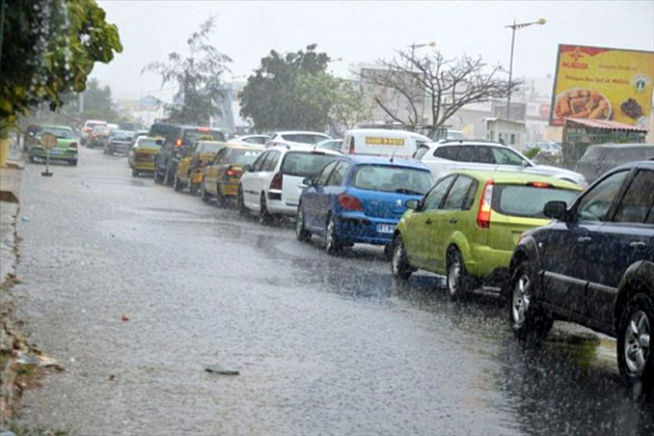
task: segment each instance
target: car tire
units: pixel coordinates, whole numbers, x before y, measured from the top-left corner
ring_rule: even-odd
[[[642,383],[643,392],[650,392],[654,386],[654,356],[652,352],[650,338],[654,324],[654,302],[651,296],[644,293],[638,293],[629,299],[621,313],[617,333],[617,355],[619,372],[625,382],[630,386]]]
[[[78,162],[78,161],[76,158],[75,160],[71,160],[70,164],[72,165],[70,166],[77,166]]]
[[[474,288],[474,281],[469,275],[466,270],[464,261],[458,249],[452,247],[447,254],[447,267],[446,286],[451,300],[454,301],[466,299],[470,294]]]
[[[29,156],[28,159],[30,163],[34,163],[36,162],[34,156]]]
[[[244,216],[248,215],[249,211],[245,205],[244,201],[243,190],[242,186],[240,185],[239,185],[237,193],[237,206],[240,216]]]
[[[200,184],[200,196],[202,201],[208,203],[210,198],[210,195],[207,193],[204,179],[203,179]]]
[[[132,175],[133,177],[137,177],[139,174],[139,173],[136,169],[132,169]]]
[[[224,196],[222,194],[220,189],[220,185],[221,184],[217,183],[216,188],[216,206],[219,207],[224,208],[226,205],[226,200]]]
[[[540,307],[535,304],[533,300],[537,284],[537,280],[528,260],[523,260],[518,266],[510,279],[508,288],[510,293],[508,306],[510,326],[515,337],[519,340],[527,343],[538,344],[542,342],[548,334],[553,325],[553,319],[550,314]]]
[[[295,231],[297,240],[301,242],[309,242],[311,238],[311,233],[305,229],[304,213],[302,209],[301,205],[299,205],[296,215],[296,226]]]
[[[174,176],[173,187],[176,192],[178,192],[182,190],[182,185],[177,174],[177,172]]]
[[[330,255],[336,255],[342,251],[342,245],[338,239],[336,232],[336,225],[333,216],[330,216],[326,224],[324,235],[325,251]]]
[[[267,226],[272,224],[273,216],[269,212],[267,208],[266,201],[264,192],[262,193],[260,199],[259,222],[262,225]]]
[[[163,178],[159,173],[155,166],[154,176],[153,174],[154,182],[158,184],[162,184],[163,182]]]
[[[196,196],[198,192],[198,185],[194,183],[190,182],[189,183],[189,192],[191,196]]]
[[[164,185],[173,187],[174,179],[175,174],[172,172],[170,167],[167,167],[166,170],[164,177],[164,182],[163,180]]]
[[[402,236],[399,234],[395,236],[391,245],[392,249],[391,266],[392,273],[394,277],[404,280],[408,280],[410,277],[413,271],[408,262]]]

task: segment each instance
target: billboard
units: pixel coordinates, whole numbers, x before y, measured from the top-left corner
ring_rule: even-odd
[[[610,120],[632,125],[636,125],[647,128],[651,108],[654,77],[654,52],[569,45],[559,45],[550,118],[550,124],[556,126],[563,125],[565,117],[574,118],[600,120]]]

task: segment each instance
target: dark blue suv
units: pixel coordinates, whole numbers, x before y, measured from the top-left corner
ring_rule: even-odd
[[[506,289],[510,302],[510,323],[515,336],[521,339],[542,339],[548,334],[554,319],[572,321],[617,338],[618,346],[618,364],[621,375],[630,384],[640,380],[647,389],[654,387],[654,352],[650,344],[650,336],[654,330],[654,161],[628,163],[606,174],[579,196],[569,208],[562,202],[550,202],[545,205],[545,214],[555,220],[549,225],[526,232],[515,249],[511,264],[512,277]]]

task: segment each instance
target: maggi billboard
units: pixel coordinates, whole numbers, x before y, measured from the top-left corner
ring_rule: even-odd
[[[550,124],[555,125],[563,125],[565,117],[573,118],[616,121],[632,125],[647,126],[651,106],[654,78],[654,53],[650,52],[581,46],[559,45]]]

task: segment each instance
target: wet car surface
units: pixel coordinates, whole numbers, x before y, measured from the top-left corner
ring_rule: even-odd
[[[22,282],[13,289],[33,344],[47,344],[46,353],[66,365],[66,371],[41,380],[42,388],[25,391],[21,421],[84,435],[125,434],[335,434],[439,434],[456,435],[479,434],[654,434],[654,410],[620,382],[615,361],[615,342],[574,326],[557,324],[541,350],[524,349],[512,338],[505,310],[493,295],[480,292],[464,304],[451,303],[439,277],[418,272],[407,284],[393,280],[382,248],[362,247],[338,257],[327,257],[317,236],[308,245],[296,242],[291,221],[268,228],[238,216],[237,209],[221,209],[143,178],[133,178],[122,157],[103,156],[100,150],[81,149],[79,167],[53,166],[54,178],[42,178],[40,164],[25,167],[20,215],[30,218],[19,223],[18,234],[23,238],[18,272]],[[205,367],[216,363],[240,369],[240,376],[222,376],[205,372]]]

